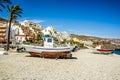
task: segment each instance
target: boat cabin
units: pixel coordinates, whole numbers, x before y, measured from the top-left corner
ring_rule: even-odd
[[[51,36],[42,36],[43,41],[44,40],[43,44],[44,42],[44,47],[53,47],[53,42],[54,44],[53,37]]]
[[[101,45],[98,45],[94,48],[98,49],[101,49]]]

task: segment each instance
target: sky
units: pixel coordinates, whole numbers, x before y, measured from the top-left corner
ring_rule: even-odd
[[[73,34],[84,35],[101,37],[106,38],[120,38],[120,0],[12,0],[13,4],[19,4],[23,10],[23,12],[22,17],[17,20],[22,21],[27,19],[40,24],[45,28],[48,26],[52,26],[59,32],[67,31],[69,34]],[[0,16],[7,18],[8,18],[8,15],[5,11],[1,13]]]

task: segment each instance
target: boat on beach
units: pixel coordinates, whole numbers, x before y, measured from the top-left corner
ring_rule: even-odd
[[[30,55],[36,57],[36,56],[45,57],[52,57],[56,58],[63,57],[72,57],[71,51],[73,50],[74,46],[59,47],[54,47],[53,44],[53,38],[51,37],[44,37],[44,46],[40,46],[26,45],[22,45],[26,50],[26,51],[30,53]]]
[[[104,52],[108,52],[110,53],[114,50],[111,49],[97,49],[97,51]]]
[[[70,53],[72,49],[71,47],[56,47],[50,48],[49,46],[49,48],[37,46],[29,46],[29,47],[24,45],[25,48],[27,52],[28,52],[32,55],[30,56],[34,56],[35,58],[35,56],[46,57],[57,57],[55,58],[61,57],[65,57],[69,55],[70,55]]]
[[[101,45],[97,45],[96,48],[96,50],[101,52],[104,53],[112,53],[113,50],[111,49],[101,49]]]
[[[49,48],[37,46],[24,45],[25,48],[27,52],[29,52],[31,56],[36,57],[40,56],[41,57],[53,57],[57,58],[62,57],[68,57],[66,56],[71,57],[72,57],[71,54],[70,54],[73,48],[74,47],[57,47]]]

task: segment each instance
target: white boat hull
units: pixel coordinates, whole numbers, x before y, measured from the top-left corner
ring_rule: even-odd
[[[37,56],[48,57],[64,57],[68,55],[66,54],[68,54],[72,51],[73,47],[55,47],[49,48],[51,47],[46,48],[46,47],[35,46],[27,45],[22,45],[25,47],[26,51],[30,53],[32,57],[33,56]]]

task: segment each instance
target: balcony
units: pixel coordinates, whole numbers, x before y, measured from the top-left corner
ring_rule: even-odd
[[[5,37],[7,35],[5,34],[0,34],[0,37]]]
[[[6,29],[6,27],[4,26],[0,26],[0,29]]]
[[[6,30],[0,30],[0,33],[6,33]]]

